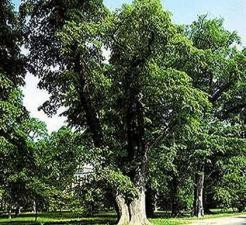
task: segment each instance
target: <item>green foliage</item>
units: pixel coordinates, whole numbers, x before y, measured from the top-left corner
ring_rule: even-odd
[[[8,130],[15,129],[18,127],[18,121],[23,117],[25,117],[25,113],[24,109],[22,105],[22,95],[19,89],[17,89],[11,81],[7,78],[5,74],[1,73],[0,74],[0,92],[1,96],[0,101],[0,114],[1,112],[0,124],[2,132],[7,132]]]
[[[188,29],[187,34],[188,32],[189,38],[193,40],[194,45],[200,49],[210,49],[213,51],[215,51],[219,49],[228,48],[233,44],[238,44],[240,43],[240,39],[236,32],[230,32],[223,27],[223,24],[224,20],[220,18],[210,19],[206,18],[209,16],[205,15],[202,15],[198,17],[197,21],[194,21]]]
[[[246,169],[245,160],[245,147],[242,151],[242,152],[241,156],[235,156],[228,159],[224,162],[222,167],[224,173],[221,181],[218,186],[215,187],[215,199],[224,207],[230,207],[237,208],[240,212],[244,210],[246,206],[245,197],[246,184],[245,181],[245,167]]]
[[[29,205],[35,200],[39,208],[50,208],[56,210],[68,207],[82,213],[91,213],[107,205],[105,200],[119,195],[124,196],[128,203],[137,197],[140,190],[144,189],[147,180],[153,189],[179,209],[192,209],[193,194],[197,175],[205,173],[205,197],[210,193],[217,203],[229,207],[236,207],[240,210],[245,209],[245,125],[246,51],[239,48],[240,39],[236,32],[230,32],[224,28],[222,19],[211,19],[203,15],[188,26],[177,26],[172,23],[170,13],[164,9],[160,0],[136,0],[131,4],[126,4],[114,12],[110,12],[103,4],[103,0],[78,1],[22,0],[19,19],[9,1],[5,0],[0,3],[0,56],[0,164],[1,198],[5,198],[10,204]],[[28,59],[28,71],[40,78],[39,87],[48,91],[51,97],[40,108],[50,115],[54,115],[61,106],[65,108],[63,115],[67,117],[67,122],[74,130],[64,127],[49,136],[44,123],[30,117],[22,104],[22,94],[19,87],[24,84],[24,77],[27,62],[20,49],[24,36],[26,46],[30,52]],[[93,166],[93,173],[81,179],[82,184],[71,191],[70,187],[76,169],[87,163]]]
[[[23,38],[19,21],[17,15],[14,11],[14,7],[11,2],[12,1],[7,0],[3,0],[0,4],[1,11],[0,14],[1,19],[0,24],[0,47],[1,45],[0,54],[0,73],[5,75],[6,79],[11,81],[13,84],[15,86],[24,84],[25,69],[24,65],[26,64],[26,58],[21,54],[20,45],[19,45]]]
[[[50,135],[46,135],[39,139],[38,138],[34,144],[35,151],[34,154],[34,158],[37,169],[35,175],[31,184],[30,185],[31,192],[34,200],[41,204],[40,208],[44,208],[57,209],[65,208],[67,204],[74,201],[72,197],[72,193],[70,189],[71,184],[74,178],[73,177],[79,165],[83,165],[83,160],[84,150],[83,145],[80,141],[78,134],[72,132],[70,129],[64,127],[55,132]]]
[[[114,196],[121,195],[125,197],[126,201],[130,201],[139,194],[138,190],[128,176],[124,175],[121,171],[108,168],[100,168],[97,172],[95,171],[89,175],[85,176],[80,179],[80,185],[77,187],[75,189],[81,200],[82,204],[90,213],[98,209],[102,208],[103,203],[112,207],[112,203]]]

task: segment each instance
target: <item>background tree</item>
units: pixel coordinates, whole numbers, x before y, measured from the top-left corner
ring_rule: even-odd
[[[9,210],[11,211],[13,204],[17,205],[25,200],[26,196],[26,178],[27,174],[30,175],[33,164],[32,163],[32,153],[27,143],[25,134],[23,133],[22,124],[28,117],[27,113],[22,104],[22,95],[19,87],[24,84],[25,66],[26,58],[21,54],[20,47],[22,39],[22,34],[17,16],[11,3],[7,1],[1,1],[0,6],[1,10],[0,15],[0,111],[0,115],[1,163],[1,184],[5,191],[4,196],[9,204]]]
[[[51,135],[44,137],[35,143],[35,162],[39,171],[36,175],[36,179],[34,182],[32,193],[34,194],[33,199],[39,207],[41,209],[46,209],[59,210],[67,207],[65,204],[67,198],[72,196],[73,190],[72,184],[74,183],[74,175],[78,167],[83,167],[84,163],[83,159],[83,155],[85,155],[81,141],[78,134],[72,132],[70,129],[64,127],[55,132],[54,131]],[[56,203],[60,202],[60,204]]]
[[[243,131],[240,125],[243,121],[236,118],[239,114],[241,119],[244,111],[244,103],[239,104],[236,99],[242,99],[242,94],[241,89],[245,81],[245,73],[241,66],[245,64],[244,52],[237,49],[238,44],[240,39],[236,33],[225,30],[223,26],[223,20],[219,19],[209,19],[205,16],[200,16],[186,31],[187,36],[192,41],[193,46],[186,41],[182,43],[177,42],[170,48],[171,52],[170,56],[174,58],[170,63],[176,68],[185,71],[193,79],[193,85],[208,94],[209,100],[212,105],[211,115],[206,120],[205,126],[202,130],[199,143],[193,143],[193,148],[195,147],[199,149],[194,149],[198,154],[196,158],[199,162],[198,174],[200,174],[200,181],[205,179],[201,177],[204,173],[203,171],[207,164],[216,165],[215,160],[224,153],[224,158],[229,157],[224,150],[227,148],[225,143],[226,137],[229,143],[232,137],[237,138],[242,137]],[[232,102],[236,102],[235,110],[230,112],[225,110]],[[202,215],[203,207],[195,206],[201,210],[195,210],[196,215]],[[228,126],[230,126],[232,133],[228,136]],[[207,175],[213,173],[212,171],[206,171]],[[238,132],[233,132],[232,130],[236,130],[239,128]],[[202,193],[202,191],[197,190],[196,193]],[[198,187],[203,187],[203,185],[195,185]],[[236,95],[231,93],[237,93]]]

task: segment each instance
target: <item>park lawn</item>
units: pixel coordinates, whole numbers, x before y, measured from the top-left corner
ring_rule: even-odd
[[[35,217],[33,216],[22,216],[10,219],[6,218],[0,218],[0,223],[5,224],[16,224],[20,225],[33,224],[64,224],[68,225],[69,223],[74,224],[88,224],[99,225],[116,224],[116,220],[115,217],[110,217],[106,215],[104,216],[94,217],[72,218],[59,218],[47,216],[47,218],[44,214],[44,216],[39,216],[37,217],[37,221],[35,223]],[[183,218],[156,218],[154,219],[150,219],[151,223],[154,225],[174,225],[189,224],[191,221],[187,219]]]
[[[68,212],[64,212],[60,213],[43,213],[39,214],[36,221],[34,215],[29,213],[23,214],[17,217],[13,217],[11,220],[6,217],[0,217],[0,223],[4,225],[10,224],[27,225],[59,225],[89,225],[111,225],[116,224],[116,217],[114,213],[101,213],[96,215],[92,217],[81,217],[77,214]],[[198,220],[196,217],[169,218],[160,218],[162,217],[150,219],[150,222],[154,225],[181,225],[190,224],[196,221],[213,218],[228,217],[238,216],[241,215],[245,215],[245,213],[221,212],[216,212],[216,214],[208,215]]]
[[[44,224],[50,224],[48,225],[55,224],[62,224],[67,225],[71,224],[76,224],[76,225],[80,224],[91,225],[89,224],[98,225],[111,225],[116,224],[116,222],[115,218],[103,217],[94,217],[74,218],[56,218],[38,217],[37,221],[35,223],[35,217],[20,217],[16,218],[12,218],[11,220],[7,218],[0,218],[0,223],[5,224],[16,224],[20,225],[37,224],[37,225]],[[176,218],[178,219],[171,218],[163,219],[158,218],[154,219],[150,219],[151,223],[154,225],[175,225],[188,224],[191,222],[190,221],[183,219]]]
[[[157,219],[150,219],[150,222],[154,225],[177,225],[190,224],[191,222],[190,220],[181,218],[159,218]]]
[[[229,217],[233,217],[237,216],[246,215],[246,213],[245,212],[241,213],[225,212],[221,213],[217,212],[216,214],[206,215],[203,218],[197,219],[197,217],[193,217],[175,218],[162,218],[150,219],[150,220],[153,225],[180,225],[191,224],[194,222],[196,222],[208,219],[216,218]]]
[[[202,218],[198,220],[200,220],[212,218],[216,218],[227,217],[231,217],[245,215],[246,213],[246,212],[240,212],[242,213],[236,212],[216,212],[218,213],[206,215]],[[194,218],[192,219],[196,219],[198,218]]]
[[[110,214],[102,214],[91,217],[82,217],[75,215],[77,214],[69,213],[41,213],[43,214],[39,214],[37,218],[32,214],[23,214],[17,217],[12,217],[14,218],[10,219],[6,217],[0,217],[0,223],[3,224],[14,224],[23,225],[38,224],[36,225],[45,224],[49,225],[54,224],[64,224],[69,225],[70,223],[75,225],[80,224],[85,224],[85,225],[89,224],[98,225],[115,224],[116,220],[115,216]]]

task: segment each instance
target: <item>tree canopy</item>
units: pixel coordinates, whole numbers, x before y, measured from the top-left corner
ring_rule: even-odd
[[[160,0],[135,0],[130,4],[124,4],[119,10],[110,11],[101,0],[78,1],[36,0],[23,0],[17,15],[9,1],[5,0],[0,5],[0,155],[1,187],[6,195],[5,200],[11,206],[35,205],[36,209],[55,208],[54,201],[61,208],[77,207],[80,203],[92,206],[87,208],[88,212],[104,205],[114,206],[119,218],[118,224],[143,225],[150,224],[147,217],[155,204],[164,209],[171,209],[173,216],[177,216],[182,210],[192,210],[195,216],[204,216],[216,201],[216,206],[236,207],[241,211],[245,209],[245,152],[246,148],[245,131],[245,91],[246,77],[245,70],[246,56],[237,33],[225,30],[223,20],[202,15],[190,25],[177,25],[172,22],[171,15],[163,6]],[[38,108],[52,117],[61,107],[66,110],[61,114],[67,118],[67,125],[56,132],[49,134],[44,123],[31,117],[23,105],[21,89],[27,70],[39,79],[39,88],[46,90],[51,97]],[[80,177],[76,188],[72,187],[75,171],[85,165],[92,165],[92,170],[88,175]],[[28,51],[26,57],[20,53],[23,44]]]

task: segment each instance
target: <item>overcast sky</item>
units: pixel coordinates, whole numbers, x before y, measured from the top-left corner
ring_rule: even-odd
[[[197,15],[203,14],[207,14],[211,17],[221,17],[225,19],[225,27],[231,31],[236,30],[241,37],[244,44],[246,44],[246,0],[163,0],[163,5],[172,13],[174,22],[180,24],[189,24],[197,18]],[[60,128],[64,123],[65,119],[58,116],[54,116],[53,118],[48,118],[43,112],[36,110],[43,102],[49,98],[48,94],[44,91],[37,89],[38,79],[27,73],[26,80],[26,84],[23,89],[24,95],[24,104],[30,112],[32,117],[40,118],[39,119],[46,122],[49,132],[54,131]],[[105,4],[112,9],[118,8],[124,3],[130,3],[132,0],[104,0]],[[20,0],[12,0],[17,9],[20,3]]]

